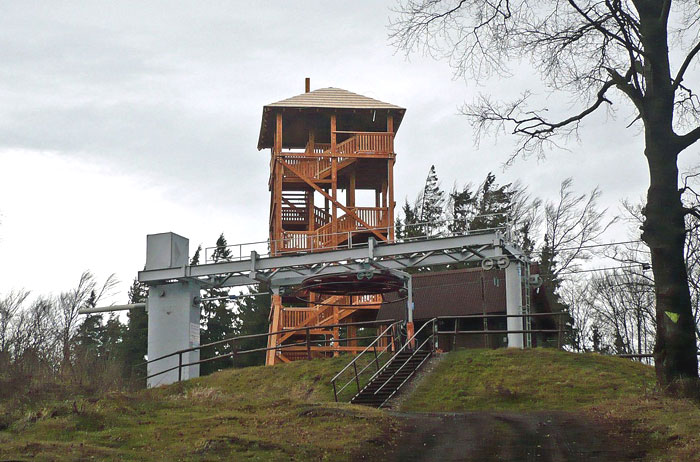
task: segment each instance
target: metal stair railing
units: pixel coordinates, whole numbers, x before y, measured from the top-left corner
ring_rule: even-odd
[[[360,384],[360,376],[373,364],[377,367],[377,372],[382,369],[379,364],[379,360],[386,352],[391,350],[400,340],[398,333],[399,326],[403,321],[396,321],[391,324],[383,331],[360,353],[330,380],[333,387],[335,401],[338,402],[338,395],[351,384],[356,383],[358,394],[361,389]],[[338,389],[338,381],[342,374],[353,367],[354,376]],[[371,351],[374,353],[374,359],[370,361],[358,371],[358,362],[362,357]],[[388,346],[377,353],[378,341],[383,338],[392,338]],[[391,330],[391,334],[387,333]]]
[[[408,364],[418,351],[422,351],[423,346],[429,341],[433,340],[434,336],[434,333],[431,334],[419,347],[415,349],[411,356],[405,360],[403,364],[374,392],[375,396],[388,383]],[[417,366],[415,366],[411,372],[391,393],[378,407],[381,407],[393,397],[398,391],[415,373],[423,364],[426,360],[432,356],[433,351],[432,347],[429,352],[421,361]]]
[[[411,354],[400,368],[391,375],[379,389],[383,388],[384,385],[415,356],[418,351],[422,351],[422,347],[428,342],[430,341],[430,349],[431,355],[434,350],[435,346],[435,342],[434,342],[437,324],[437,318],[432,318],[423,324],[423,326],[415,332],[393,356],[391,360],[389,361],[371,377],[367,383],[352,399],[356,397],[369,386],[375,378],[381,374],[393,361],[401,353],[408,348],[410,348],[414,344],[417,337],[428,325],[432,326],[431,331],[426,340],[422,342],[418,348],[414,348]],[[395,394],[398,389],[413,375],[413,371],[394,391],[389,398],[383,402],[379,407],[385,403],[388,399]],[[430,356],[430,354],[423,359],[416,369],[422,365],[426,358]]]

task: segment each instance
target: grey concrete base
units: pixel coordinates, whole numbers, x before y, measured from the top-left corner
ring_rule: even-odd
[[[200,295],[199,285],[191,282],[179,282],[169,284],[157,285],[149,287],[148,306],[148,356],[149,360],[184,349],[200,345],[200,312],[199,305],[194,303],[194,299]],[[148,364],[148,376],[178,365],[178,355]],[[178,382],[178,369],[148,379],[147,386],[151,387]],[[199,377],[199,365],[182,368],[181,376],[182,380]],[[195,351],[182,354],[182,364],[199,361],[199,352]]]

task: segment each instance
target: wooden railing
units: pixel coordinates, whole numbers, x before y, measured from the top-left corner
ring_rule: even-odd
[[[283,222],[307,222],[307,208],[299,208],[287,207],[283,206],[281,209],[281,217]]]
[[[319,215],[330,220],[313,231],[284,231],[282,243],[277,250],[301,250],[318,249],[334,247],[340,242],[347,241],[354,231],[366,231],[366,227],[358,222],[350,214],[345,214],[338,218],[336,233],[333,232],[333,223],[323,210],[316,208],[317,218],[317,225],[319,221]],[[369,207],[350,208],[356,213],[358,217],[374,229],[380,229],[388,226],[388,213],[387,208]]]
[[[310,237],[309,232],[301,231],[298,232],[294,231],[283,231],[283,237],[280,248],[274,250],[302,250],[310,248]]]
[[[317,229],[325,225],[330,222],[331,218],[330,213],[326,212],[325,209],[317,208],[319,207],[314,207],[314,214],[315,224],[314,228]]]
[[[357,154],[361,153],[370,154],[388,154],[393,153],[393,140],[394,134],[389,132],[343,132],[339,131],[338,133],[346,133],[353,134],[352,137],[340,143],[336,147],[336,153],[341,155],[344,154]]]
[[[368,207],[358,207],[353,209],[357,216],[365,222],[372,228],[378,228],[388,226],[387,222],[388,212],[388,208]]]
[[[316,143],[312,151],[308,145],[304,154],[312,156],[314,154],[337,155],[338,165],[349,159],[342,155],[350,156],[354,154],[393,154],[393,140],[394,134],[389,132],[350,132],[338,131],[339,134],[352,134],[350,138],[337,144],[335,152],[332,152],[330,144],[324,143]],[[296,168],[300,173],[309,178],[317,179],[331,169],[331,158],[327,157],[313,158],[298,157],[300,153],[296,153],[296,156],[285,156],[285,161]]]

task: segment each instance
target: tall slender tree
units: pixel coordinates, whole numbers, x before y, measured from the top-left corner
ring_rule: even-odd
[[[419,223],[423,224],[423,230],[425,235],[430,236],[440,233],[444,227],[444,208],[445,202],[444,193],[441,188],[434,165],[431,165],[421,197],[421,201],[418,219]]]
[[[226,339],[235,335],[233,310],[229,308],[227,300],[203,301],[201,318],[202,326],[201,343],[206,344]],[[211,257],[214,262],[226,261],[233,257],[223,232],[216,241],[216,247]],[[231,366],[233,362],[229,357],[201,364],[201,374],[207,374]],[[202,359],[210,358],[232,352],[231,344],[223,344],[216,347],[202,350],[200,354]],[[228,290],[221,288],[211,288],[205,291],[205,298],[228,297]]]
[[[145,366],[140,366],[145,360],[147,353],[148,329],[148,316],[144,308],[135,308],[128,311],[126,324],[121,347],[125,370],[125,374],[126,378],[132,378],[138,380],[142,380],[145,376],[146,370]],[[135,278],[128,292],[128,299],[130,304],[146,303],[148,295],[148,291],[147,287]]]

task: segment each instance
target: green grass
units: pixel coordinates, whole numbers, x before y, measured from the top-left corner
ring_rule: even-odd
[[[648,450],[645,460],[671,462],[700,461],[700,405],[695,401],[664,396],[655,389],[654,368],[630,360],[594,354],[577,354],[547,349],[521,350],[462,350],[447,354],[435,369],[404,402],[401,411],[416,412],[503,411],[524,412],[554,410],[580,413],[596,421],[609,422],[623,434],[639,441]]]
[[[29,394],[28,398],[0,401],[0,460],[44,460],[48,461],[103,460],[281,461],[382,459],[393,448],[401,428],[400,418],[383,411],[334,402],[330,378],[347,363],[348,357],[323,360],[303,361],[275,366],[227,370],[205,377],[161,388],[128,393],[112,392],[97,397],[88,393],[72,396],[56,390],[45,395]],[[403,405],[402,411],[429,412],[451,412],[489,410],[520,412],[559,410],[585,414],[594,419],[608,420],[644,442],[649,449],[648,461],[693,461],[700,455],[700,409],[694,401],[666,398],[655,392],[653,368],[629,360],[590,354],[576,354],[547,349],[523,350],[463,350],[447,354],[431,375],[425,378]]]
[[[550,349],[519,350],[513,349],[492,350],[461,350],[448,354],[440,363],[433,374],[424,380],[402,407],[403,411],[463,411],[486,410],[525,411],[542,410],[572,410],[619,397],[642,394],[654,388],[654,369],[636,362],[593,354],[576,354]]]
[[[392,417],[378,410],[334,403],[329,380],[347,361],[346,357],[332,360],[305,361],[271,367],[257,367],[226,371],[166,387],[131,393],[111,393],[99,399],[82,399],[60,402],[30,411],[12,421],[7,429],[0,433],[0,459],[25,460],[182,460],[350,460],[368,453],[382,453],[395,428]]]

